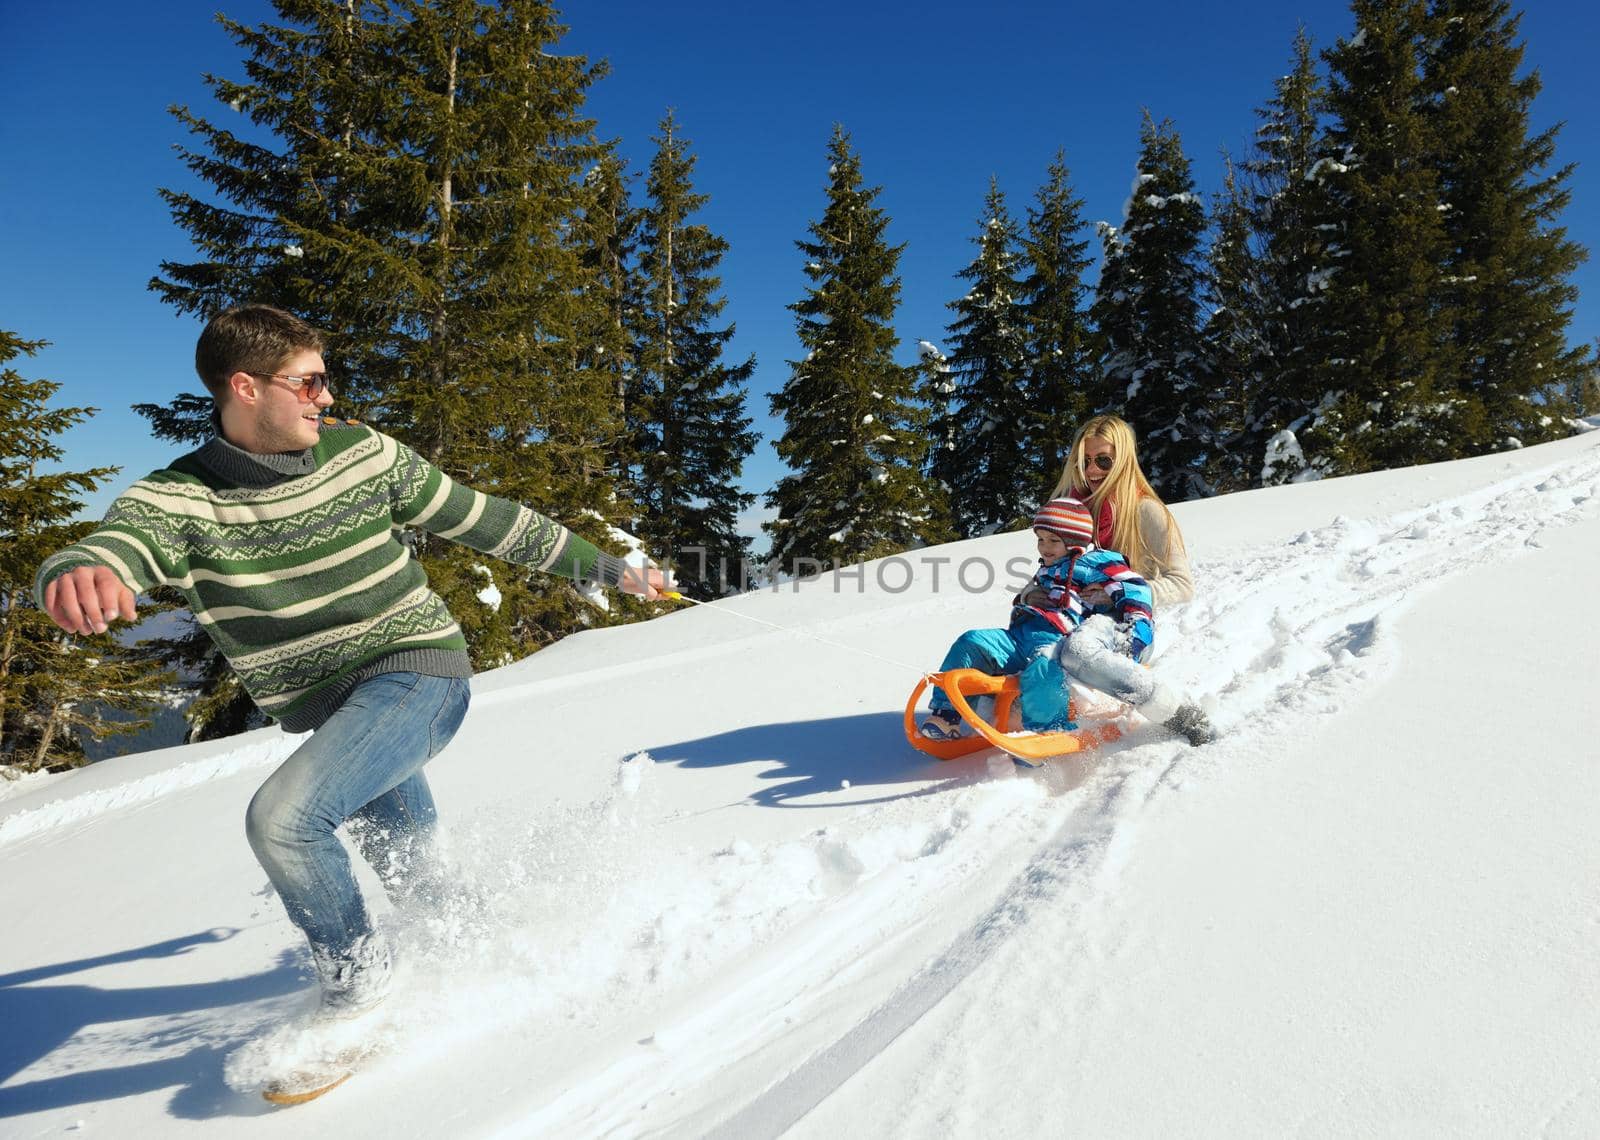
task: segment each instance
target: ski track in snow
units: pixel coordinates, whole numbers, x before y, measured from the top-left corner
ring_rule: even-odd
[[[1226,566],[1197,566],[1206,596],[1185,607],[1176,625],[1162,631],[1172,649],[1161,657],[1161,673],[1204,697],[1225,738],[1206,750],[1173,745],[1164,765],[1156,743],[1119,752],[1103,774],[1111,787],[1085,819],[1070,818],[987,914],[852,1029],[746,1104],[710,1134],[719,1138],[780,1136],[945,997],[981,962],[995,938],[1036,910],[1054,911],[1054,929],[1066,930],[1057,898],[1070,883],[1094,896],[1110,894],[1119,862],[1137,836],[1137,816],[1164,787],[1175,787],[1222,756],[1230,762],[1241,752],[1277,757],[1275,717],[1286,714],[1335,715],[1350,707],[1360,690],[1386,677],[1400,650],[1385,633],[1396,612],[1422,589],[1492,559],[1514,557],[1520,546],[1537,546],[1539,533],[1596,496],[1600,488],[1600,463],[1590,456],[1556,471],[1520,477],[1433,507],[1379,520],[1338,519],[1279,548],[1257,551]],[[1062,945],[1062,958],[1092,957],[1092,948]]]
[[[1403,649],[1388,632],[1396,612],[1434,583],[1537,542],[1600,491],[1600,455],[1588,450],[1550,470],[1518,476],[1426,509],[1376,519],[1340,518],[1282,543],[1195,565],[1202,596],[1161,622],[1160,674],[1203,699],[1224,737],[1197,751],[1142,729],[1086,764],[1019,778],[1009,762],[957,765],[935,793],[862,808],[847,820],[789,842],[696,849],[673,838],[657,798],[663,773],[647,753],[622,759],[610,792],[591,804],[541,806],[530,829],[525,805],[509,804],[454,829],[449,854],[462,887],[426,921],[386,920],[406,951],[403,984],[411,997],[377,1031],[397,1070],[415,1072],[500,1030],[521,1040],[520,1067],[548,1074],[517,1097],[505,1133],[780,1135],[959,987],[1009,931],[1047,912],[1083,912],[1114,892],[1118,870],[1139,837],[1140,816],[1158,797],[1223,765],[1286,762],[1283,723],[1343,714],[1389,673]],[[63,1046],[50,1060],[68,1070],[102,1052],[147,1049],[164,1040],[205,1038],[228,1050],[227,1082],[248,1090],[289,1057],[330,1044],[261,1026],[284,1023],[301,997],[182,1019],[113,1026]],[[0,848],[179,790],[278,763],[299,741],[285,735],[0,817]],[[841,621],[823,612],[806,630],[883,645],[882,626],[934,621],[954,635],[968,622],[992,623],[998,595],[931,595]],[[700,667],[802,634],[743,628],[725,644],[622,663],[618,672],[691,662]],[[763,1065],[743,1086],[763,1089],[742,1106],[675,1097],[754,1057]],[[496,689],[473,711],[596,680],[590,671]],[[853,1001],[862,1014],[829,1042],[807,1037],[805,1027],[831,1001]],[[908,940],[923,948],[920,968],[896,971],[884,947]],[[937,917],[953,910],[967,916],[954,932]],[[1093,945],[1062,946],[1062,952],[1093,959]]]
[[[905,982],[888,1002],[876,1008],[831,1045],[817,1053],[705,1135],[710,1140],[748,1140],[782,1135],[954,990],[1009,934],[1039,908],[1055,907],[1068,884],[1097,877],[1114,849],[1106,830],[1120,814],[1117,804],[1131,793],[1142,799],[1139,768],[1122,767],[1119,771],[1096,782],[1095,794],[1077,808],[1004,890],[997,902],[924,968]]]

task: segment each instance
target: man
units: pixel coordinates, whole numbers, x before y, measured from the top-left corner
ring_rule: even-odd
[[[222,313],[204,329],[196,348],[196,369],[215,400],[213,440],[138,482],[116,500],[96,532],[45,560],[36,577],[35,596],[57,624],[71,633],[103,632],[112,619],[134,620],[136,594],[162,584],[177,588],[259,706],[291,732],[315,731],[262,785],[247,810],[247,837],[291,918],[310,941],[325,1016],[350,1017],[375,1006],[388,992],[391,951],[372,924],[336,828],[355,819],[358,847],[400,902],[418,890],[437,813],[422,768],[452,739],[468,708],[470,670],[464,636],[395,531],[413,526],[511,562],[655,599],[668,584],[658,570],[636,571],[536,512],[455,483],[404,445],[363,425],[323,417],[332,402],[318,331],[289,313],[249,304]]]

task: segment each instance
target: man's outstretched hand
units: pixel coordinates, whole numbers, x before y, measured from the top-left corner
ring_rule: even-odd
[[[659,569],[630,565],[625,567],[619,587],[622,592],[640,597],[646,600],[659,600],[666,591],[673,589],[673,584],[668,576]]]
[[[133,622],[136,609],[134,593],[106,566],[81,566],[57,576],[46,585],[44,596],[46,612],[59,627],[68,632],[85,636],[105,632],[110,621],[118,619]]]

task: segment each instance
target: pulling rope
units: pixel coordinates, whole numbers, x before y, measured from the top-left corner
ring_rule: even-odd
[[[803,630],[785,626],[735,610],[715,610],[715,612],[730,614],[783,633],[799,635],[829,646],[861,655],[892,666],[914,672],[923,677],[931,679],[934,675],[923,668],[885,657],[867,650],[840,642]],[[677,591],[662,591],[661,596],[668,600],[686,602],[698,606],[706,606],[710,604],[684,595]]]

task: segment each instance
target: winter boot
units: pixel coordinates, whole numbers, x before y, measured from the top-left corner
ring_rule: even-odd
[[[313,961],[322,989],[321,1000],[316,1015],[318,1020],[348,1020],[361,1016],[382,1003],[390,991],[393,971],[392,953],[388,942],[376,931],[357,940],[348,953],[336,956],[319,949],[313,949]]]
[[[922,723],[919,730],[923,737],[937,741],[946,741],[959,739],[962,735],[960,718],[951,710],[935,710]]]
[[[1163,722],[1163,726],[1175,734],[1185,737],[1190,744],[1197,747],[1215,740],[1215,730],[1200,707],[1192,702],[1184,702],[1174,714]]]

